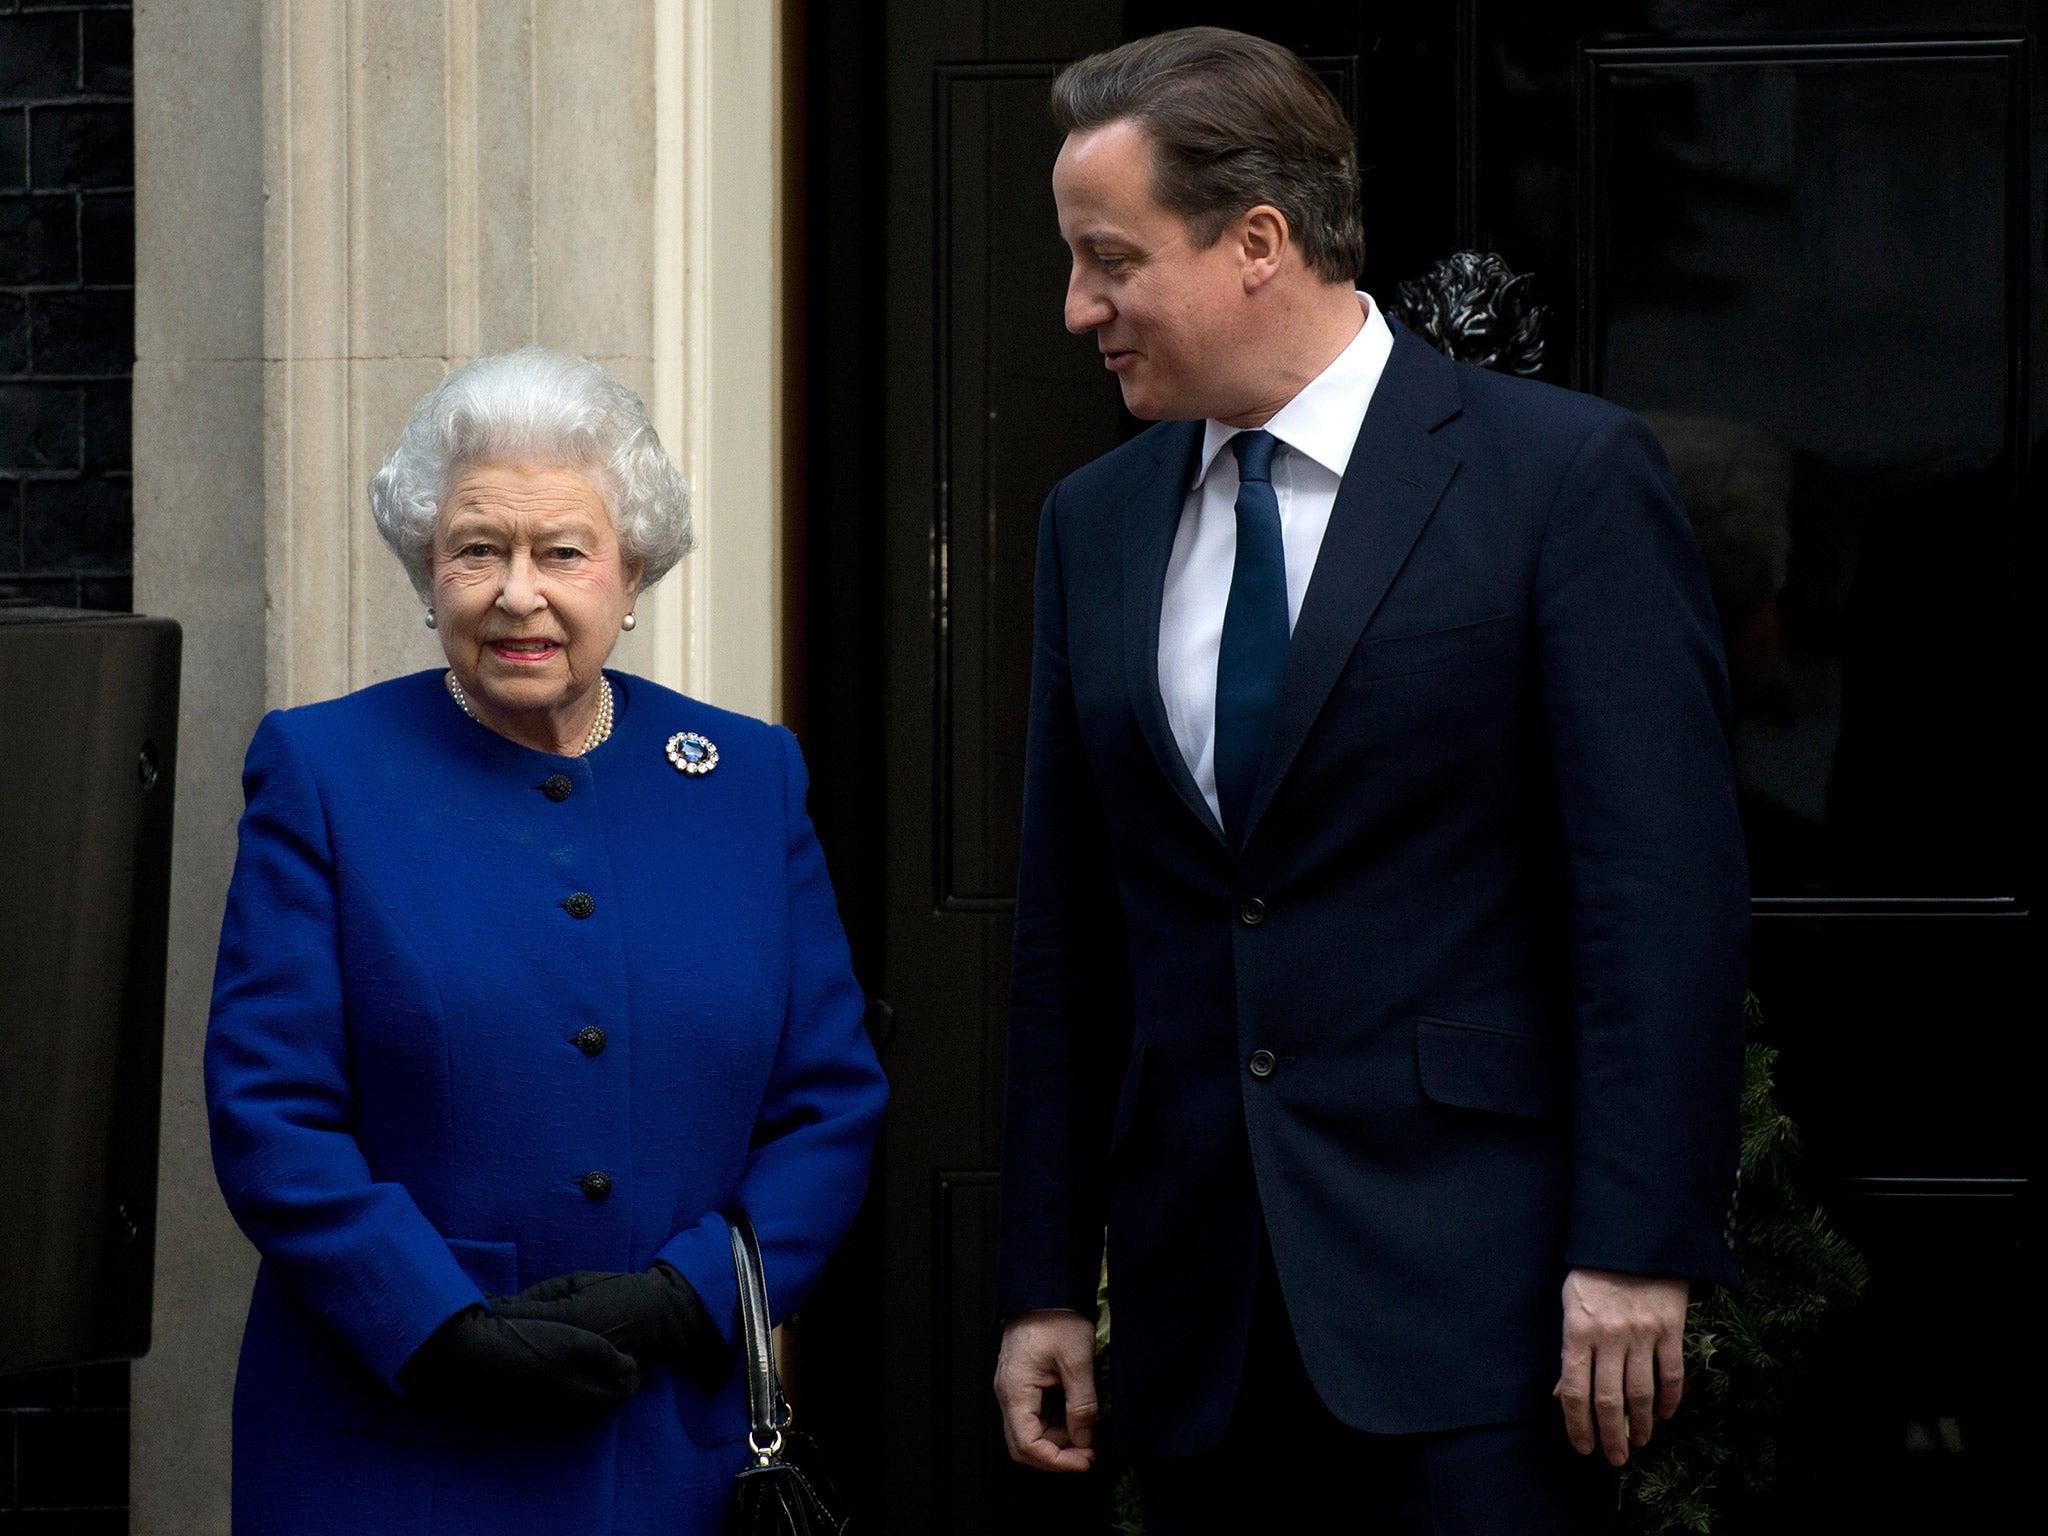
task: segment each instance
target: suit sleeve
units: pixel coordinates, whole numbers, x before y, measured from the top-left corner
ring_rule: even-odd
[[[1009,1015],[999,1226],[997,1317],[1043,1308],[1067,1308],[1093,1316],[1107,1215],[1108,1152],[1115,1093],[1128,1054],[1132,1012],[1128,954],[1105,815],[1082,745],[1067,651],[1066,598],[1054,490],[1041,517],[1035,582],[1033,659]]]
[[[773,731],[783,754],[789,967],[785,1011],[775,1062],[756,1118],[750,1150],[734,1200],[754,1221],[761,1243],[773,1317],[778,1321],[802,1302],[855,1217],[867,1181],[872,1152],[888,1095],[886,1082],[865,1029],[865,1007],[833,896],[824,854],[806,810],[807,778],[799,747],[786,728]],[[738,1334],[737,1291],[727,1223],[713,1213],[672,1237],[656,1255],[687,1278],[730,1345]]]
[[[1535,618],[1542,695],[1563,838],[1569,912],[1574,1044],[1572,1210],[1565,1260],[1572,1266],[1737,1283],[1725,1231],[1734,1178],[1749,923],[1747,871],[1727,741],[1727,681],[1706,576],[1660,446],[1641,420],[1617,411],[1592,431],[1558,490],[1537,564]]]
[[[337,865],[316,783],[283,715],[272,713],[261,723],[247,756],[238,855],[225,910],[205,1053],[205,1078],[215,1170],[232,1215],[295,1297],[330,1325],[387,1385],[418,1346],[447,1318],[484,1298],[404,1187],[376,1180],[352,1131],[354,1112],[336,892]]]

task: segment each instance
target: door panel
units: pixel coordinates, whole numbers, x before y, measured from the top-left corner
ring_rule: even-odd
[[[1851,30],[1825,7],[1581,4],[1559,13],[1481,0],[1475,9],[1475,242],[1534,272],[1571,319],[1550,360],[1555,378],[1645,412],[1666,442],[1710,567],[1737,699],[1734,746],[1757,902],[1752,981],[1781,1054],[1781,1097],[1801,1123],[1819,1193],[1873,1265],[1870,1298],[1842,1331],[1777,1505],[1784,1526],[1988,1528],[2015,1491],[2017,1450],[2039,1419],[1992,1370],[2006,1318],[2022,1309],[2027,1197],[2040,1137],[2023,1088],[2024,1019],[2038,1006],[2030,896],[2040,862],[2039,828],[2019,775],[2040,674],[2026,570],[2037,540],[2028,446],[2039,438],[2039,230],[2038,13],[2024,5],[1862,6]]]
[[[1046,109],[1054,62],[940,63],[935,69],[936,328],[930,407],[936,424],[932,498],[934,694],[939,761],[935,821],[935,906],[945,912],[1009,912],[1016,882],[1023,739],[1029,685],[1029,644],[1038,501],[1072,465],[1117,446],[1128,419],[1093,347],[1081,346],[1059,326],[1057,304],[1066,282],[1065,250],[1057,235],[1047,174],[1060,142]],[[1014,324],[1027,303],[1040,323]]]
[[[1245,27],[1293,46],[1330,82],[1360,133],[1370,289],[1379,300],[1456,248],[1498,250],[1553,309],[1547,376],[1644,411],[1668,445],[1712,572],[1737,695],[1736,755],[1757,900],[1754,979],[1828,1206],[1873,1260],[1872,1299],[1837,1342],[1826,1399],[1782,1502],[1788,1528],[1815,1516],[1991,1511],[2027,1431],[1998,1331],[2030,1259],[2029,1193],[2038,1143],[2019,1043],[2037,1001],[2030,906],[2041,841],[2021,771],[2040,675],[2029,571],[2038,554],[2030,449],[2040,439],[2041,91],[2038,5],[1984,0],[1838,5],[1585,0],[1538,7],[1488,0],[1445,6],[1065,0],[835,0],[810,6],[808,714],[815,803],[896,1092],[869,1212],[825,1299],[817,1359],[837,1437],[879,1448],[856,1482],[892,1532],[1103,1529],[1103,1488],[1010,1470],[990,1402],[992,1253],[1011,887],[1015,878],[1036,518],[1054,481],[1134,431],[1091,343],[1060,328],[1066,262],[1052,211],[1047,86],[1063,62],[1136,35],[1199,22]]]
[[[896,1029],[886,1063],[897,1093],[880,1170],[888,1312],[885,1487],[890,1531],[1077,1529],[1093,1486],[1056,1486],[1008,1469],[993,1401],[992,1248],[1010,914],[1014,882],[1036,526],[1041,500],[1070,463],[1116,444],[1125,428],[1113,380],[1058,322],[1065,273],[1048,180],[1057,142],[1044,103],[1058,60],[1116,42],[1115,17],[1082,0],[1027,6],[890,5],[887,26],[887,324],[881,360],[886,626],[884,781],[878,806],[887,830],[881,970]]]
[[[2011,899],[2019,878],[2014,720],[1996,701],[2013,695],[2022,669],[2013,646],[2025,251],[2018,41],[1586,49],[1581,90],[1583,386],[1651,415],[1683,439],[1742,422],[1756,439],[1705,451],[1721,472],[1771,476],[1738,512],[1750,523],[1708,543],[1723,604],[1753,604],[1729,615],[1745,708],[1735,741],[1759,896]]]

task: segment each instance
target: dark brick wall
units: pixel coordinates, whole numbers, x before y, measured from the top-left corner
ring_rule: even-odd
[[[128,1523],[128,1421],[129,1370],[125,1362],[84,1368],[0,1377],[0,1536],[125,1536]]]
[[[133,356],[133,199],[132,22],[129,5],[0,0],[0,598],[121,611],[131,606],[130,379]]]
[[[134,255],[131,17],[128,5],[0,0],[0,598],[115,610],[129,609],[132,538],[129,437]],[[0,1377],[0,1536],[122,1536],[128,1525],[128,1366],[114,1365]]]

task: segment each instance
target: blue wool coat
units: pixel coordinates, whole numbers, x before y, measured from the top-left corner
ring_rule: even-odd
[[[719,1530],[746,1423],[738,1379],[710,1393],[649,1365],[637,1396],[603,1424],[566,1434],[485,1429],[401,1395],[398,1371],[444,1320],[474,1303],[574,1269],[638,1271],[664,1259],[685,1274],[730,1340],[737,1304],[723,1210],[745,1207],[759,1227],[777,1315],[801,1300],[854,1216],[885,1097],[790,733],[616,673],[613,736],[577,759],[530,751],[467,719],[447,697],[439,672],[422,672],[330,702],[266,716],[248,753],[240,848],[222,933],[205,1065],[215,1164],[230,1209],[262,1254],[234,1398],[234,1516],[236,1533],[681,1533]],[[667,761],[663,743],[676,731],[700,732],[720,750],[715,771],[687,777]]]

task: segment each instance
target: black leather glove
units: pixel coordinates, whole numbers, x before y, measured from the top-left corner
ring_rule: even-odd
[[[416,1352],[400,1371],[399,1383],[408,1395],[459,1409],[493,1421],[527,1427],[567,1426],[591,1422],[621,1407],[639,1386],[638,1364],[595,1333],[560,1322],[513,1320],[496,1316],[480,1305],[450,1317]]]
[[[722,1382],[729,1361],[727,1348],[695,1290],[678,1270],[658,1261],[651,1269],[639,1273],[580,1271],[547,1279],[512,1298],[491,1298],[492,1309],[499,1318],[567,1324],[597,1334],[639,1362],[658,1362],[708,1387]]]

